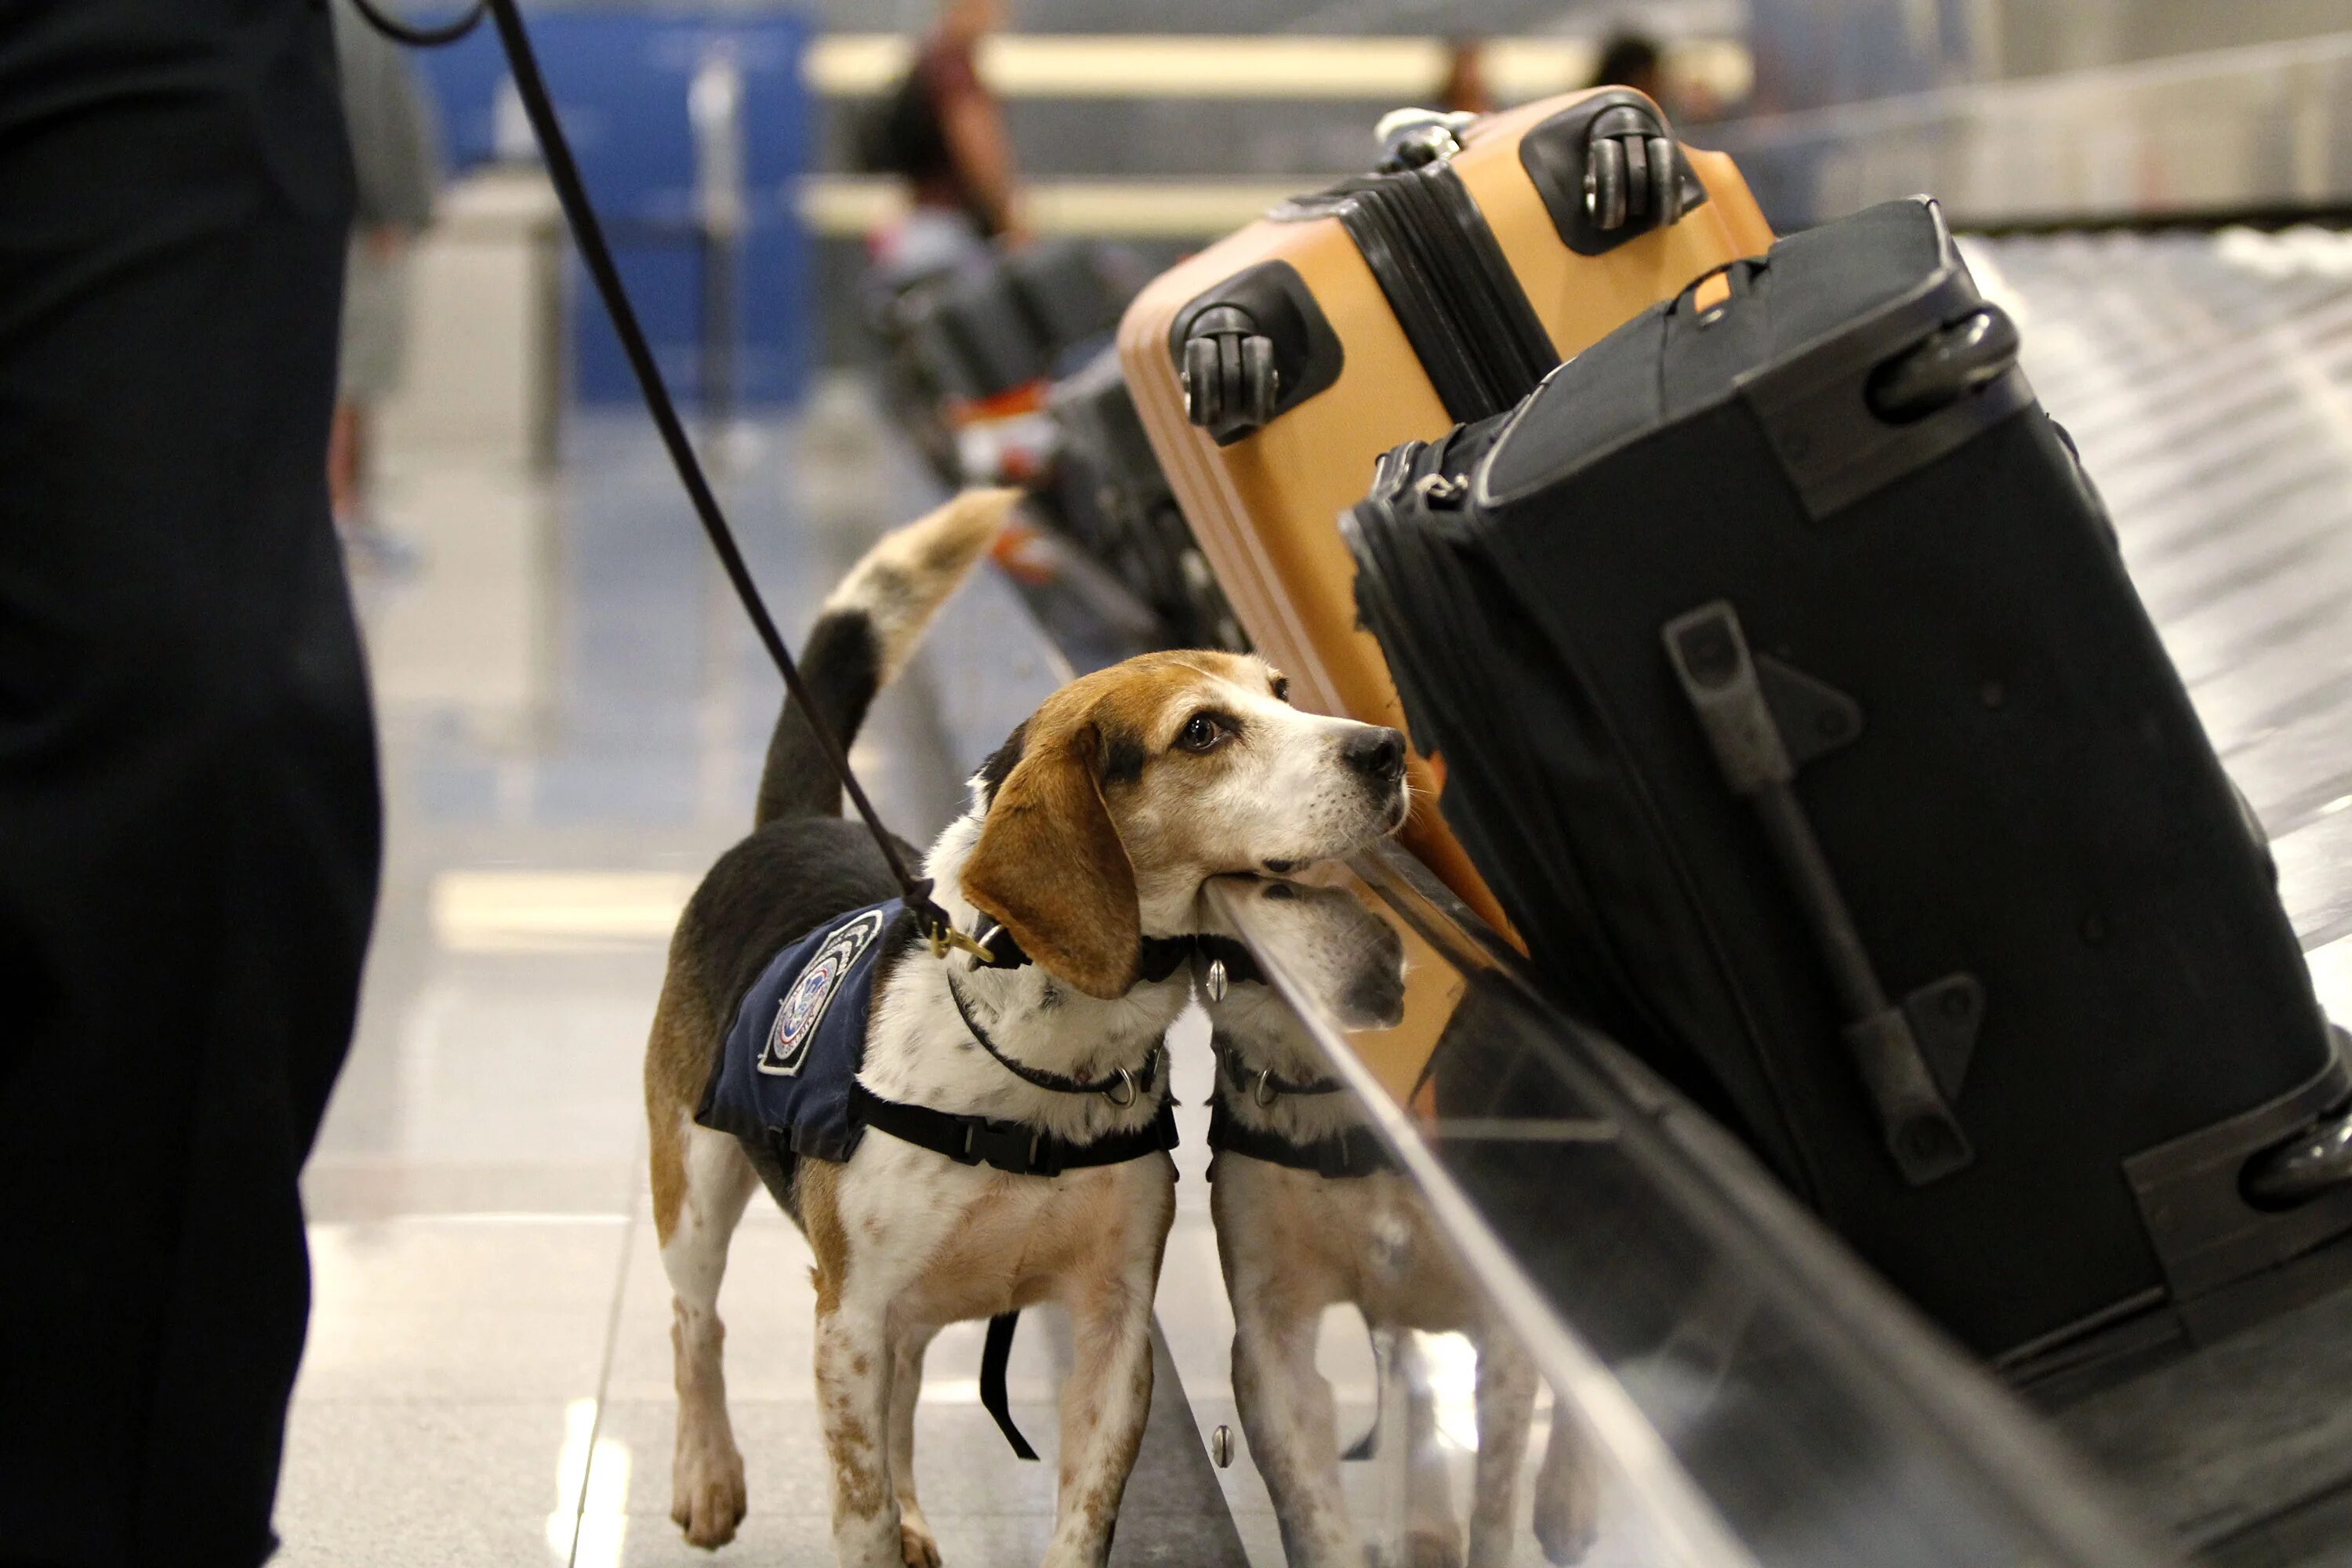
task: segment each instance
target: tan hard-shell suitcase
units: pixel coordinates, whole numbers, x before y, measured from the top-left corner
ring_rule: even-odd
[[[1337,530],[1339,514],[1363,497],[1381,453],[1514,405],[1551,366],[1712,269],[1769,247],[1770,231],[1729,158],[1675,145],[1649,100],[1621,88],[1545,100],[1483,119],[1424,116],[1391,132],[1388,170],[1297,200],[1161,275],[1128,309],[1118,335],[1121,364],[1147,432],[1202,548],[1255,645],[1290,677],[1301,705],[1405,728],[1402,710],[1378,645],[1356,625],[1353,564]],[[1507,922],[1434,810],[1439,760],[1414,759],[1418,808],[1403,838],[1445,882],[1499,930]]]

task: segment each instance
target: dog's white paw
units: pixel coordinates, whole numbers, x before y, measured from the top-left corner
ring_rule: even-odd
[[[927,1525],[919,1515],[911,1519],[902,1519],[900,1529],[901,1555],[905,1568],[942,1568],[942,1559],[937,1543]]]
[[[1412,1528],[1406,1538],[1405,1563],[1412,1568],[1464,1568],[1465,1550],[1460,1531],[1449,1525],[1418,1524]]]
[[[731,1541],[748,1509],[748,1497],[742,1459],[730,1445],[722,1450],[701,1445],[691,1447],[682,1443],[675,1465],[671,1518],[681,1527],[689,1544],[712,1550]]]

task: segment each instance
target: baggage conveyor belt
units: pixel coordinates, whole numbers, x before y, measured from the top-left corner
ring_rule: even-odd
[[[2352,234],[2300,228],[2042,235],[1963,240],[1979,281],[2020,319],[2027,372],[2049,410],[2074,436],[2110,508],[2125,557],[2225,763],[2272,838],[2282,894],[2334,1016],[2352,1020]],[[2148,1516],[2211,1562],[2248,1567],[2352,1561],[2352,1289],[2337,1293],[2067,1409],[2059,1425],[2137,1494]]]
[[[1962,245],[1984,290],[2015,311],[2024,338],[2024,367],[2046,407],[2074,438],[2110,509],[2126,559],[2226,765],[2272,836],[2284,900],[2327,990],[2340,969],[2352,980],[2352,950],[2329,957],[2352,927],[2352,234],[2301,227],[2270,235],[2244,229],[1965,238]]]

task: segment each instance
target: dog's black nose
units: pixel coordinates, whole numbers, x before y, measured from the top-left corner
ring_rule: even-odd
[[[1402,774],[1405,758],[1405,740],[1397,730],[1387,728],[1368,728],[1353,734],[1342,744],[1342,756],[1348,765],[1377,783],[1392,785]]]

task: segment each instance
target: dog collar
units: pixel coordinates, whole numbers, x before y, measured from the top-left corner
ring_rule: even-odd
[[[1154,1089],[1166,1051],[1164,1037],[1154,1042],[1139,1069],[1120,1068],[1108,1080],[1083,1079],[1031,1067],[1004,1053],[990,1037],[972,1016],[960,986],[950,972],[945,979],[953,1005],[971,1036],[999,1065],[1033,1087],[1060,1094],[1100,1094],[1115,1106],[1126,1108]]]
[[[1225,1079],[1234,1089],[1249,1094],[1261,1110],[1286,1097],[1328,1095],[1339,1091],[1344,1086],[1336,1079],[1319,1079],[1307,1082],[1286,1079],[1265,1068],[1251,1071],[1234,1049],[1223,1044],[1213,1044],[1213,1050]]]
[[[1223,964],[1228,983],[1264,983],[1265,975],[1243,942],[1206,932],[1164,937],[1144,937],[1139,941],[1137,971],[1139,984],[1165,982],[1196,954]],[[1003,925],[992,924],[975,938],[975,966],[1009,971],[1032,964],[1034,961]]]

